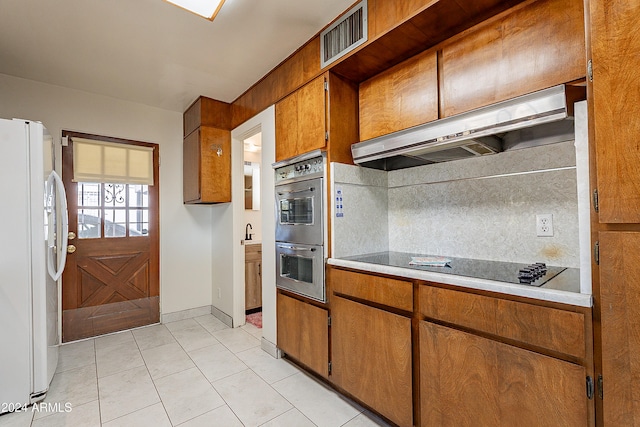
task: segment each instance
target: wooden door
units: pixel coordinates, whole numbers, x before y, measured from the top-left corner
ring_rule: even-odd
[[[542,0],[533,2],[487,24],[482,25],[459,38],[454,38],[442,47],[442,55],[440,80],[442,85],[441,102],[442,117],[448,117],[480,107],[550,87],[584,78],[586,73],[584,15],[584,0]]]
[[[277,103],[275,109],[276,135],[276,160],[280,161],[297,155],[324,148],[326,144],[326,105],[325,76],[320,76]]]
[[[335,384],[374,409],[381,414],[400,426],[413,426],[411,320],[401,316],[333,295],[332,300],[332,380]]]
[[[202,126],[183,139],[183,203],[226,203],[231,201],[231,134],[229,130],[222,129],[206,126]]]
[[[535,427],[578,426],[582,427],[588,425],[587,398],[585,388],[586,371],[584,367],[450,328],[428,322],[420,321],[420,409],[422,426],[528,426]]]
[[[328,312],[324,309],[277,292],[277,345],[284,353],[303,364],[316,373],[326,378],[328,377],[328,346],[329,342],[328,331]]]
[[[604,223],[640,223],[640,145],[637,138],[640,133],[640,104],[639,100],[640,86],[640,60],[637,55],[640,50],[640,38],[637,33],[640,26],[640,2],[636,0],[590,0],[591,32],[591,56],[593,67],[593,81],[592,85],[597,172],[597,181],[599,201],[599,222]]]
[[[63,179],[66,188],[69,213],[69,231],[77,236],[68,243],[75,246],[76,251],[68,256],[62,283],[62,311],[63,342],[67,342],[159,322],[159,231],[158,208],[159,194],[158,145],[66,132],[62,133],[69,137],[69,145],[63,148]],[[153,147],[154,185],[73,182],[73,136],[112,142]]]
[[[603,411],[604,426],[640,426],[640,399],[638,395],[638,386],[640,379],[640,232],[600,232],[599,238],[600,246],[600,321],[602,341]]]

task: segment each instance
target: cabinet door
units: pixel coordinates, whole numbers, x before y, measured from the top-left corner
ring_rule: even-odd
[[[407,318],[336,296],[332,300],[332,382],[400,426],[411,426],[413,421],[412,402],[412,367],[411,320]]]
[[[303,154],[318,149],[323,149],[326,145],[326,92],[324,88],[325,80],[324,76],[320,76],[301,88],[297,93],[298,101],[298,137],[296,154]]]
[[[276,124],[276,160],[280,161],[297,155],[324,148],[326,144],[325,134],[326,130],[326,92],[324,88],[325,76],[320,76],[276,104],[275,116]]]
[[[200,200],[201,196],[201,190],[200,173],[201,169],[200,154],[200,130],[198,129],[186,137],[183,142],[183,199],[184,203],[196,202]]]
[[[231,201],[231,144],[230,131],[211,127],[202,126],[186,137],[183,142],[183,199],[185,203],[223,203]]]
[[[640,39],[637,32],[640,27],[640,2],[625,0],[590,0],[591,22],[591,54],[593,66],[593,94],[594,118],[599,206],[599,220],[603,223],[640,223],[640,146],[638,140],[640,133],[640,103],[637,96],[640,91],[640,68],[637,54],[640,50]]]
[[[262,300],[261,295],[262,291],[261,280],[261,261],[245,261],[245,310],[249,310],[263,306],[262,305]]]
[[[554,427],[559,426],[588,426],[588,413],[585,386],[586,371],[584,367],[429,322],[420,321],[420,409],[422,426],[457,426],[461,425]]]
[[[600,232],[599,238],[600,246],[600,322],[602,342],[602,373],[604,380],[603,416],[605,426],[627,426],[640,425],[640,401],[638,397],[638,384],[640,384],[640,367],[639,361],[640,348],[640,232]]]
[[[298,100],[297,93],[295,92],[279,102],[275,105],[276,160],[280,161],[294,156],[297,149],[296,145],[298,137]]]
[[[221,129],[204,126],[200,128],[201,172],[201,190],[203,203],[222,203],[231,201],[231,142],[230,131]]]
[[[584,78],[586,72],[584,16],[583,0],[538,0],[486,25],[482,25],[468,34],[444,46],[442,50],[442,116],[447,117],[479,107],[560,84]]]
[[[359,112],[360,140],[366,140],[429,122],[438,119],[438,84],[436,51],[427,51],[407,60],[388,70],[360,84],[359,99]]]
[[[328,377],[328,312],[324,309],[287,296],[278,292],[277,297],[277,345],[284,352],[323,377]]]

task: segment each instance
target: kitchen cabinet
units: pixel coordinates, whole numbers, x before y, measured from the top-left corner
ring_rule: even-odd
[[[332,299],[332,325],[331,329],[332,343],[332,380],[336,385],[400,426],[411,426],[413,421],[412,402],[412,363],[411,340],[411,319],[406,317],[334,295]]]
[[[500,101],[560,84],[572,82],[584,78],[586,74],[584,11],[583,0],[538,0],[520,8],[515,8],[510,12],[451,39],[443,44],[441,60],[441,117],[447,117]]]
[[[593,67],[592,93],[594,132],[597,166],[597,185],[599,205],[598,217],[600,223],[640,223],[640,147],[637,142],[640,132],[638,92],[640,88],[640,71],[637,54],[640,49],[640,40],[637,36],[637,31],[640,26],[640,4],[636,1],[614,0],[591,0],[590,5],[591,37],[591,56]]]
[[[423,284],[419,286],[420,323],[419,332],[421,425],[426,426],[478,424],[483,425],[554,426],[558,425],[577,426],[594,425],[594,407],[585,390],[585,381],[588,375],[593,381],[590,309],[566,306],[550,307]]]
[[[261,266],[262,262],[262,248],[261,244],[245,244],[245,310],[250,310],[262,307],[262,270]]]
[[[223,203],[231,201],[231,156],[230,105],[219,101],[204,97],[199,97],[183,114],[183,203],[190,204]]]
[[[330,73],[325,73],[300,88],[277,103],[275,107],[276,137],[276,160],[279,161],[318,149],[326,149],[328,154],[328,161],[351,162],[350,145],[357,141],[358,102],[357,87],[344,79]]]
[[[332,347],[331,358],[332,364],[331,381],[338,387],[372,408],[399,426],[413,426],[413,411],[411,311],[413,307],[413,285],[409,282],[329,268],[328,281],[331,292],[331,331]],[[380,305],[395,309],[410,310],[404,315],[382,309]]]
[[[328,310],[290,296],[278,290],[277,295],[277,345],[287,356],[304,365],[312,371],[323,377],[327,378],[329,374],[329,351]]]
[[[640,381],[640,368],[637,363],[640,352],[640,263],[640,232],[603,231],[599,232],[600,257],[600,288],[598,298],[600,311],[601,347],[602,355],[600,371],[603,379],[602,415],[605,426],[631,426],[640,424],[640,402],[637,397],[638,385]]]
[[[431,427],[465,425],[504,426],[589,426],[585,385],[586,369],[581,366],[448,327],[425,321],[420,321],[420,365],[421,425]]]
[[[276,161],[289,158],[302,153],[325,148],[326,142],[325,100],[326,96],[325,89],[325,76],[320,76],[277,103],[275,108],[276,126]]]
[[[438,119],[438,95],[437,52],[432,50],[419,54],[384,72],[379,74],[360,84],[359,91],[359,112],[360,140],[366,140],[425,123]]]
[[[486,333],[512,340],[520,344],[534,346],[550,353],[556,352],[562,354],[567,358],[577,360],[584,364],[588,363],[590,329],[586,327],[592,322],[588,311],[578,310],[574,311],[542,306],[455,290],[423,285],[419,288],[420,314],[424,317],[470,329],[480,333]]]
[[[231,138],[230,131],[205,126],[201,126],[185,138],[183,144],[183,197],[184,203],[222,203],[231,201]]]
[[[593,278],[595,321],[596,371],[602,378],[602,398],[597,398],[598,422],[604,426],[640,425],[640,401],[637,396],[640,367],[637,362],[640,349],[640,334],[638,329],[640,284],[640,171],[640,147],[638,143],[640,107],[638,96],[640,89],[640,71],[637,53],[640,49],[640,40],[637,34],[640,23],[640,5],[638,1],[614,0],[589,0],[588,4],[589,48],[586,55],[592,62],[592,80],[587,80],[590,129],[592,167],[591,188],[597,190],[598,210],[592,205],[592,241],[599,243],[599,266],[594,263]]]

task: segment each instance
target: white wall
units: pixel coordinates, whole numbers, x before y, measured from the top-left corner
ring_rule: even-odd
[[[212,208],[208,206],[185,206],[182,202],[182,112],[169,111],[89,93],[0,74],[0,118],[19,118],[42,121],[59,144],[62,129],[155,143],[160,144],[160,283],[161,313],[165,314],[186,309],[210,305],[212,298],[211,290],[212,274],[210,264],[211,256]]]

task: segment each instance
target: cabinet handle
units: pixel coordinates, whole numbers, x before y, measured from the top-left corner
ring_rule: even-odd
[[[258,275],[261,276],[261,263],[258,263]]]

